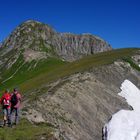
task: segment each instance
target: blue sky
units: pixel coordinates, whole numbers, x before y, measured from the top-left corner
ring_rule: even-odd
[[[55,28],[58,32],[70,32],[79,34],[82,33],[91,33],[99,36],[104,39],[111,44],[113,48],[136,47],[140,47],[140,0],[0,0],[0,41],[2,41],[14,30],[16,26],[27,20],[31,19],[46,23],[50,25]]]

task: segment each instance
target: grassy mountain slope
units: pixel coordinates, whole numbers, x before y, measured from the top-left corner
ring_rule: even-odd
[[[131,60],[129,63],[133,62],[130,57],[134,54],[136,53],[137,49],[121,49],[119,50],[115,50],[107,52],[100,53],[95,55],[88,56],[84,58],[77,61],[71,63],[67,63],[62,65],[60,65],[54,69],[48,72],[40,73],[37,77],[37,75],[33,78],[27,81],[22,83],[20,86],[23,91],[27,91],[37,87],[45,83],[48,83],[63,77],[68,76],[75,73],[84,71],[89,69],[93,67],[96,67],[104,65],[113,63],[115,60],[119,59],[123,59],[124,61]]]
[[[50,58],[45,60],[45,59],[38,62],[37,61],[27,62],[29,63],[24,63],[24,60],[20,59],[22,60],[17,60],[17,61],[11,68],[4,72],[2,76],[3,78],[3,80],[2,80],[0,89],[11,88],[15,86],[17,86],[22,83],[37,76],[38,75],[45,73],[48,73],[54,70],[58,67],[65,64],[67,62],[64,62],[58,59],[54,58]]]
[[[138,49],[133,48],[133,49],[128,48],[130,49],[128,49],[121,49],[105,52],[94,55],[88,56],[82,59],[78,60],[74,62],[69,63],[67,62],[62,62],[64,61],[58,59],[52,58],[46,60],[42,60],[38,62],[34,61],[22,65],[22,66],[14,76],[14,77],[6,81],[11,75],[13,73],[18,69],[20,64],[22,60],[22,58],[19,58],[20,60],[12,66],[12,68],[5,72],[3,76],[5,79],[5,80],[1,85],[0,90],[4,90],[6,88],[13,88],[13,87],[18,85],[23,92],[34,89],[40,86],[45,83],[48,83],[63,77],[68,76],[77,72],[81,72],[91,68],[93,67],[97,67],[99,66],[113,63],[114,61],[118,59],[122,59],[132,64],[135,68],[139,69],[139,67],[134,66],[133,62],[130,57],[136,53]]]

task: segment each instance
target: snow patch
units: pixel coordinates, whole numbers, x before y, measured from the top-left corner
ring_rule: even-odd
[[[128,80],[125,80],[121,87],[121,90],[123,90],[119,93],[118,94],[126,99],[127,103],[132,106],[135,112],[137,111],[140,112],[140,91],[133,83]]]
[[[106,133],[106,135],[104,138],[104,140],[140,140],[140,91],[133,83],[128,80],[126,80],[122,83],[121,90],[123,90],[119,93],[118,94],[126,99],[127,103],[132,106],[133,110],[122,110],[116,113],[112,116],[112,118],[109,123],[105,125],[104,129],[104,133]]]

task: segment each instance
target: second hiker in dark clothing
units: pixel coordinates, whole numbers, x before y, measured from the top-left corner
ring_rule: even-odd
[[[18,124],[19,118],[19,112],[21,101],[21,95],[16,88],[15,88],[12,94],[11,95],[11,123],[13,124],[14,122],[15,125]]]

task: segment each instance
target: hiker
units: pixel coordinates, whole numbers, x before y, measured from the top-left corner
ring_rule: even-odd
[[[11,119],[10,115],[11,107],[11,102],[10,104],[11,96],[9,90],[7,90],[9,89],[5,90],[5,92],[1,98],[0,103],[1,101],[3,112],[3,122],[4,120],[3,126],[7,125],[6,124],[7,122],[9,127],[11,124]]]
[[[12,116],[11,121],[11,126],[13,124],[17,125],[19,121],[19,112],[21,101],[21,95],[15,87],[14,90],[12,94],[11,95],[11,118]],[[14,114],[14,118],[13,116]]]

